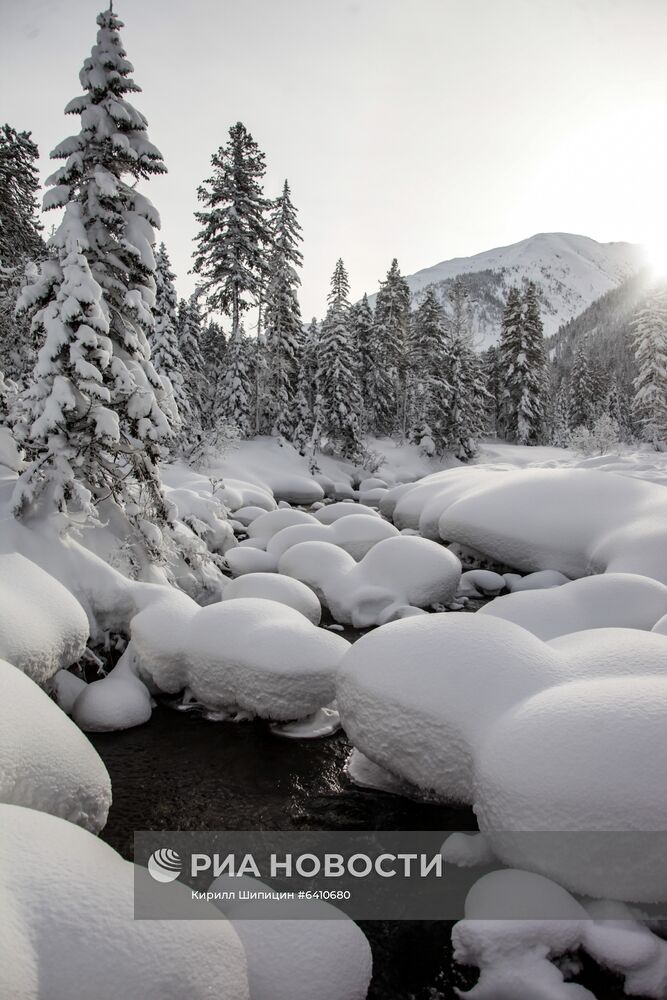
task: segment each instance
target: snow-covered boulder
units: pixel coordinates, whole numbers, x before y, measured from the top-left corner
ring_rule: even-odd
[[[233,511],[246,506],[256,506],[266,511],[276,510],[277,504],[269,487],[233,478],[225,477],[222,488],[216,491],[228,508]],[[232,491],[236,497],[232,499]]]
[[[11,664],[0,660],[0,797],[0,802],[24,806],[56,815],[98,834],[105,824],[111,802],[111,784],[106,768],[94,748],[76,726],[36,683]]]
[[[338,665],[349,645],[345,639],[314,626],[302,613],[275,601],[256,598],[239,598],[201,608],[151,608],[134,620],[132,645],[140,678],[155,690],[173,692],[186,688],[196,700],[213,710],[236,709],[266,718],[284,720],[305,717],[333,700]]]
[[[458,593],[462,595],[481,595],[496,596],[505,588],[506,584],[505,578],[500,574],[487,570],[477,569],[464,572],[461,577]]]
[[[460,577],[461,568],[459,560],[444,547],[423,539],[400,535],[377,542],[358,564],[345,552],[326,542],[302,542],[287,550],[279,559],[278,568],[280,573],[299,579],[315,591],[337,622],[350,623],[359,628],[380,624],[413,614],[415,610],[450,602],[455,595]],[[345,524],[345,518],[335,524]]]
[[[64,586],[37,565],[21,555],[14,552],[0,555],[0,657],[8,661],[39,683],[44,683],[60,669],[77,661],[84,652],[89,634],[88,620],[81,605]]]
[[[348,650],[340,666],[336,696],[342,724],[353,744],[376,763],[422,789],[434,791],[447,800],[471,803],[474,754],[490,728],[509,708],[558,679],[557,655],[529,633],[508,623],[466,614],[443,613],[392,623],[362,637]]]
[[[629,573],[606,573],[599,576],[581,578],[549,590],[517,592],[499,597],[478,611],[479,615],[504,619],[519,625],[545,640],[581,630],[614,626],[650,630],[667,611],[667,586],[652,579]]]
[[[477,754],[475,769],[475,809],[480,826],[503,863],[539,872],[580,894],[638,902],[667,901],[667,871],[664,864],[665,834],[667,827],[667,801],[664,794],[664,777],[667,772],[667,676],[635,674],[574,681],[540,691],[511,708],[491,727]],[[580,831],[567,834],[547,831]]]
[[[0,805],[0,906],[2,926],[0,937],[0,995],[15,1000],[72,1000],[89,996],[95,1000],[211,1000],[249,1000],[244,950],[231,924],[225,919],[161,920],[133,920],[134,867],[100,839],[64,820],[17,806]],[[167,891],[189,901],[190,889],[175,882]],[[197,916],[206,916],[207,903],[197,903]]]
[[[325,902],[316,901],[308,905],[308,916],[301,919],[243,919],[245,904],[237,900],[219,900],[215,905],[229,918],[245,949],[251,1000],[365,1000],[370,982],[372,967],[371,951],[366,937],[354,922]],[[220,876],[210,886],[210,891],[241,890],[255,891],[270,890],[269,886],[255,878]]]
[[[341,517],[330,523],[296,524],[281,530],[268,541],[266,551],[278,560],[292,546],[304,541],[323,541],[339,546],[357,561],[361,560],[377,543],[385,539],[398,536],[398,530],[388,522],[378,517],[357,516]]]
[[[567,963],[551,964],[562,955],[583,949],[602,965],[625,978],[625,993],[630,996],[640,995],[661,1000],[667,994],[667,944],[638,922],[624,904],[595,901],[584,906],[553,881],[534,873],[513,869],[488,872],[472,886],[465,903],[465,919],[456,925],[452,934],[455,961],[480,968],[480,977],[474,988],[460,995],[475,1000],[594,1000],[593,994],[582,986],[564,981],[566,975],[577,967]]]
[[[267,512],[263,509],[256,506],[248,506],[237,509],[234,513],[235,520],[247,527],[253,520]]]
[[[233,577],[239,577],[245,574],[262,573],[278,573],[277,559],[263,549],[252,546],[240,546],[227,552],[225,558]]]
[[[143,724],[151,718],[153,704],[150,693],[144,683],[137,677],[134,666],[133,647],[130,645],[114,668],[105,677],[85,685],[72,705],[72,716],[77,725],[84,731],[117,731]]]
[[[353,503],[347,502],[336,502],[331,504],[328,504],[318,510],[314,516],[319,523],[326,525],[330,525],[342,518],[353,516],[368,516],[378,519],[380,516],[376,510]]]
[[[286,509],[279,509],[268,512],[253,520],[248,527],[248,537],[265,549],[269,540],[278,532],[292,525],[305,524],[316,524],[317,522],[314,516],[304,511],[290,508]]]
[[[279,475],[274,473],[268,477],[268,482],[277,501],[286,501],[291,504],[306,505],[322,500],[325,495],[323,488],[315,479],[295,474],[285,474]]]
[[[319,624],[321,617],[321,607],[318,599],[312,590],[300,581],[273,573],[250,573],[239,577],[228,584],[223,595],[223,601],[242,598],[260,598],[277,602],[292,608],[302,614],[315,625]]]
[[[603,628],[571,633],[555,638],[548,643],[549,647],[557,653],[560,659],[559,672],[562,680],[575,680],[599,677],[626,676],[652,674],[667,676],[667,637],[658,633],[625,628]]]
[[[555,570],[550,570],[546,569],[522,576],[518,576],[515,574],[505,574],[505,579],[508,589],[512,593],[517,592],[548,589],[561,586],[569,582],[569,578],[563,574]]]

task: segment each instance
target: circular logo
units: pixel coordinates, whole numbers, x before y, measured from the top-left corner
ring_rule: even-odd
[[[167,849],[156,850],[150,857],[147,866],[150,874],[155,881],[162,883],[166,883],[174,881],[179,877],[182,867],[182,861],[180,855],[175,851]]]

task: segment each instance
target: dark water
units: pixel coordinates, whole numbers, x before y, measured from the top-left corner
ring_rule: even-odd
[[[320,740],[297,741],[274,737],[264,723],[210,723],[194,713],[184,713],[159,705],[148,724],[123,732],[89,735],[111,774],[114,802],[102,837],[128,859],[132,858],[134,829],[338,830],[367,829],[420,830],[474,830],[477,826],[471,809],[418,803],[397,796],[356,789],[342,772],[351,747],[342,733]],[[431,1000],[430,987],[440,982],[441,996],[454,999],[453,985],[470,986],[475,978],[451,967],[449,956],[450,923],[362,922],[374,953],[374,982],[369,996],[374,1000],[408,1000],[410,996]]]

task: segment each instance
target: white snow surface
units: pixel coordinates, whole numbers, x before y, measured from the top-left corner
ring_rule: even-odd
[[[266,551],[279,560],[283,553],[296,544],[307,541],[324,541],[338,546],[348,553],[355,561],[359,561],[379,542],[399,535],[398,530],[388,522],[378,517],[357,515],[338,518],[330,524],[316,523],[295,524],[279,531],[267,542]]]
[[[250,573],[239,577],[228,584],[223,592],[223,601],[242,598],[260,598],[277,602],[294,609],[302,614],[314,625],[319,625],[321,617],[321,605],[313,591],[300,581],[273,573]]]
[[[2,694],[0,701],[0,802],[23,806],[53,814],[96,833],[105,825],[111,802],[111,783],[104,764],[93,747],[77,727],[37,684],[13,665],[0,659],[0,687]]]
[[[277,559],[262,548],[251,546],[240,546],[226,553],[226,560],[233,577],[239,577],[246,574],[265,573],[278,573]]]
[[[287,550],[279,559],[279,572],[300,580],[312,588],[337,622],[350,623],[359,628],[381,624],[417,613],[421,609],[435,605],[448,603],[454,598],[460,577],[461,567],[459,560],[445,548],[422,538],[399,536],[377,542],[358,564],[347,552],[327,542],[315,541],[300,542]],[[334,527],[343,524],[352,519],[336,521]]]
[[[68,1000],[94,996],[95,1000],[210,1000],[249,1000],[245,955],[240,940],[230,923],[223,919],[163,920],[133,920],[134,866],[93,835],[61,819],[18,806],[2,804],[0,810],[0,909],[3,932],[0,936],[0,995],[15,1000]],[[190,890],[176,882],[168,890],[189,900]]]

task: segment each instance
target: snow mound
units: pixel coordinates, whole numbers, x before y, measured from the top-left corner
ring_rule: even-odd
[[[82,607],[67,589],[37,565],[18,553],[0,554],[0,656],[39,683],[43,683],[60,669],[77,661],[83,655],[89,635],[88,620]]]
[[[180,488],[166,490],[166,497],[176,508],[178,518],[195,532],[197,536],[203,538],[210,551],[223,554],[235,544],[233,532],[227,517],[225,509],[220,501],[211,495],[204,496],[192,490]]]
[[[313,541],[299,543],[286,551],[279,560],[278,567],[280,573],[299,579],[314,590],[337,622],[350,623],[359,628],[385,623],[415,613],[415,610],[450,602],[456,593],[461,569],[459,560],[442,546],[420,538],[399,536],[377,542],[358,564],[345,552],[330,543]],[[335,523],[344,524],[347,518]]]
[[[240,546],[226,553],[226,561],[233,576],[238,577],[248,574],[261,573],[277,573],[278,569],[277,559],[259,547]]]
[[[558,679],[557,655],[529,633],[509,623],[464,614],[450,613],[431,615],[389,624],[363,637],[351,647],[341,662],[337,688],[337,702],[343,726],[352,743],[375,763],[424,790],[432,790],[445,799],[467,803],[472,801],[472,777],[475,750],[496,720],[509,708]]]
[[[565,982],[567,963],[560,969],[550,961],[583,948],[600,964],[625,978],[625,993],[663,1000],[667,990],[667,944],[638,922],[624,904],[594,901],[585,907],[554,882],[534,873],[510,869],[491,872],[479,879],[469,892],[465,905],[465,919],[456,925],[452,934],[455,961],[480,968],[480,977],[473,989],[459,995],[476,1000],[593,1000],[593,994],[579,985]]]
[[[24,806],[56,815],[98,834],[105,824],[111,802],[111,786],[108,773],[96,751],[81,732],[43,690],[13,665],[0,660],[0,685],[3,695],[0,701],[0,802]]]
[[[620,676],[571,681],[534,694],[499,718],[478,751],[475,772],[475,807],[481,831],[487,834],[497,856],[507,865],[534,870],[581,894],[638,902],[667,900],[667,871],[664,865],[664,836],[636,832],[667,830],[667,802],[664,795],[664,776],[667,771],[667,676],[637,675]],[[534,837],[524,831],[590,831],[589,836],[544,832]],[[605,836],[598,831],[632,831]]]
[[[352,516],[364,516],[376,518],[380,516],[376,510],[356,504],[347,502],[337,502],[327,505],[318,510],[314,516],[319,523],[326,525],[330,525],[342,518]]]
[[[223,595],[223,601],[241,598],[260,598],[277,602],[294,609],[304,615],[313,625],[318,625],[321,618],[321,607],[318,599],[312,590],[300,581],[273,573],[251,573],[239,577],[228,584]]]
[[[293,525],[306,524],[317,524],[315,517],[309,513],[294,509],[284,508],[265,513],[252,521],[248,528],[248,537],[263,548],[265,548],[270,539],[278,532]]]
[[[505,580],[511,593],[518,592],[536,590],[549,589],[563,585],[570,582],[569,578],[557,571],[553,570],[543,570],[514,578],[515,574],[505,574]]]
[[[251,1000],[365,1000],[370,982],[372,963],[370,948],[365,936],[354,922],[325,902],[316,901],[308,906],[308,919],[243,919],[244,902],[221,900],[215,904],[230,920],[244,946],[248,967],[248,979]],[[210,891],[248,890],[253,891],[270,890],[270,886],[255,878],[222,876],[213,881]]]
[[[0,895],[4,930],[0,938],[0,995],[22,1000],[65,1000],[93,996],[98,1000],[184,1000],[211,1000],[249,1000],[245,959],[242,945],[230,923],[223,919],[133,920],[134,866],[120,857],[113,849],[89,833],[58,818],[16,806],[0,805]],[[191,891],[176,882],[169,890],[188,899]]]
[[[265,510],[256,506],[248,506],[237,509],[234,513],[234,519],[244,526],[247,526],[258,517],[265,513]]]
[[[285,501],[292,504],[307,505],[324,499],[325,494],[323,488],[312,478],[293,474],[285,475],[274,474],[268,477],[268,483],[277,501]]]
[[[505,578],[500,574],[486,570],[477,569],[468,571],[462,574],[458,592],[463,595],[478,595],[482,594],[492,596],[499,594],[506,586]]]
[[[253,598],[240,598],[204,607],[163,608],[159,605],[144,612],[133,621],[132,642],[140,678],[154,689],[173,692],[186,688],[198,702],[213,710],[233,708],[266,718],[285,720],[305,717],[333,700],[338,664],[350,644],[344,639],[312,625],[302,613],[272,600]]]
[[[149,691],[136,675],[134,668],[133,647],[129,646],[119,661],[106,677],[86,685],[73,703],[72,716],[77,725],[84,731],[113,731],[126,729],[148,722],[152,713],[152,701]]]
[[[279,560],[283,553],[296,544],[308,541],[322,541],[337,545],[359,562],[377,543],[385,539],[398,536],[398,530],[389,523],[380,518],[358,515],[347,517],[341,517],[329,524],[296,524],[281,530],[268,541],[266,551]]]
[[[449,493],[440,497],[441,511],[438,523],[440,538],[475,548],[495,560],[528,572],[546,569],[556,570],[571,578],[586,576],[590,572],[614,572],[637,573],[667,583],[667,495],[661,486],[624,476],[592,469],[526,469],[501,472],[478,468],[476,485],[471,489],[465,486],[465,476],[452,472],[443,475],[458,476]],[[412,494],[408,491],[397,507],[410,502]]]
[[[649,631],[667,611],[667,586],[653,579],[629,573],[607,573],[600,576],[582,578],[548,590],[519,592],[501,596],[479,610],[478,615],[498,618],[518,624],[544,640],[583,630],[615,626]]]
[[[625,628],[601,628],[564,635],[552,640],[547,644],[561,657],[560,673],[563,680],[575,680],[609,676],[627,676],[649,674],[667,675],[667,637],[655,632],[646,632]]]

